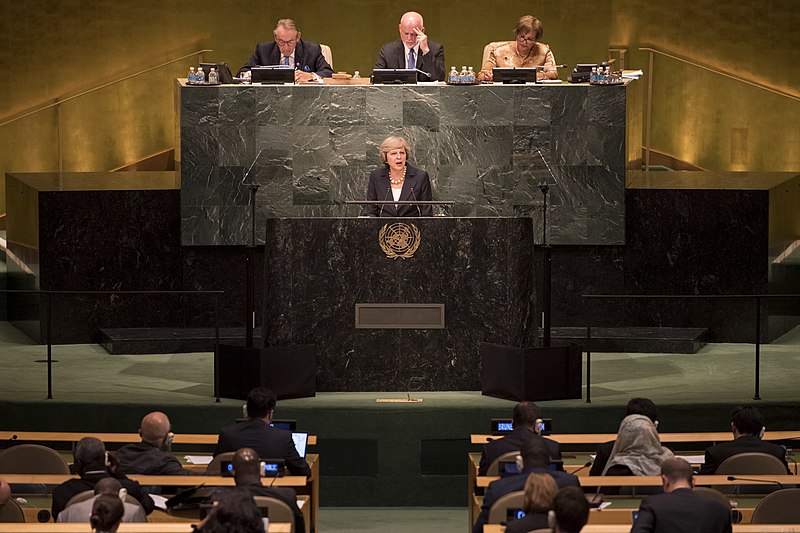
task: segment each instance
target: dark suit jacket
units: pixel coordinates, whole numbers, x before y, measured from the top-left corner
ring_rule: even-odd
[[[484,446],[479,466],[478,476],[485,476],[488,468],[494,460],[508,452],[521,450],[522,446],[531,436],[536,434],[532,430],[524,428],[515,428],[512,432],[505,436],[489,442]],[[551,460],[562,460],[560,446],[557,442],[544,438],[550,452],[550,456]]]
[[[315,72],[321,77],[331,77],[333,72],[331,67],[327,62],[321,52],[321,48],[318,44],[300,39],[296,44],[295,53],[295,65],[297,69],[307,72]],[[239,73],[255,66],[265,66],[276,65],[280,63],[281,57],[280,49],[274,40],[257,44],[257,46],[254,53],[248,61],[239,71]]]
[[[705,461],[700,469],[699,474],[704,475],[710,475],[715,473],[717,469],[724,460],[734,455],[747,452],[758,452],[770,454],[782,460],[786,468],[787,474],[790,473],[785,459],[785,450],[782,446],[766,441],[764,441],[753,435],[743,435],[734,440],[717,444],[708,448],[705,453]]]
[[[147,443],[142,442],[127,445],[114,452],[119,462],[119,471],[126,474],[139,475],[192,475],[196,473],[184,469],[179,461],[173,455]]]
[[[298,455],[290,432],[282,429],[271,427],[262,419],[252,419],[224,428],[220,433],[214,455],[226,452],[233,452],[245,447],[254,449],[261,459],[284,459],[289,473],[293,475],[311,476],[310,469],[306,461]]]
[[[89,490],[93,490],[97,481],[111,475],[106,472],[100,472],[87,474],[79,478],[68,480],[53,489],[52,500],[52,515],[56,520],[58,515],[65,507],[70,498],[82,492]],[[138,482],[129,479],[125,477],[117,477],[122,486],[127,490],[129,495],[139,501],[144,509],[146,514],[150,514],[154,508],[154,503],[150,496],[142,491],[141,487]]]
[[[399,201],[432,201],[432,194],[430,182],[427,172],[407,164],[406,175]],[[374,217],[380,216],[387,217],[432,216],[432,208],[429,204],[425,206],[403,205],[399,206],[391,205],[384,205],[382,209],[380,205],[366,205],[362,214]],[[389,201],[393,200],[389,178],[389,170],[387,165],[383,165],[370,173],[367,195],[367,200]]]
[[[730,510],[725,508],[723,504],[695,493],[688,489],[678,489],[671,492],[648,497],[641,503],[637,519],[632,526],[631,533],[728,533],[732,531]]]
[[[250,485],[237,485],[238,488],[246,489],[253,496],[263,496],[275,498],[287,504],[293,512],[295,524],[295,533],[305,533],[305,524],[301,509],[297,505],[297,498],[295,490],[287,487],[268,487],[258,483]],[[214,490],[212,497],[212,502],[217,500],[227,491],[231,489],[228,487],[221,487]]]
[[[533,512],[528,514],[524,517],[518,520],[509,521],[505,530],[505,533],[526,533],[538,529],[549,529],[548,513],[541,513]]]
[[[521,474],[505,477],[490,483],[485,492],[480,514],[477,519],[473,529],[473,533],[482,533],[484,524],[488,523],[489,512],[493,504],[501,497],[509,493],[524,490],[524,486],[529,474],[537,472],[543,472],[548,474],[554,478],[558,487],[560,488],[571,485],[580,487],[578,478],[565,472],[559,471],[553,471],[542,468],[527,469]]]
[[[418,53],[416,61],[418,69],[430,74],[430,77],[418,72],[417,77],[418,81],[444,81],[445,77],[445,65],[443,45],[429,40],[429,52],[426,54]],[[406,48],[400,39],[382,46],[374,68],[377,69],[403,69],[407,68]]]

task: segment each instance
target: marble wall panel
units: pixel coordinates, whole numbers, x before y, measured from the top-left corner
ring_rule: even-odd
[[[463,215],[508,216],[535,212],[541,201],[536,184],[544,181],[561,190],[553,219],[561,222],[551,235],[554,243],[623,244],[624,186],[616,169],[625,169],[627,87],[547,86],[416,86],[226,86],[214,88],[181,87],[182,243],[189,245],[242,244],[243,225],[248,223],[236,206],[243,205],[242,187],[253,180],[273,193],[257,197],[268,204],[257,208],[259,235],[263,234],[264,219],[274,216],[347,216],[355,210],[342,205],[344,201],[364,199],[368,173],[379,165],[379,144],[390,134],[404,135],[411,147],[410,163],[429,171],[435,199],[457,202],[450,213]],[[201,222],[204,211],[214,218]],[[593,179],[574,179],[581,174]]]

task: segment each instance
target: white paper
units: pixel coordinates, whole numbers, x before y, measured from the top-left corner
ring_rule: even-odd
[[[189,464],[200,465],[206,465],[210,464],[213,459],[213,457],[209,455],[185,455],[184,458]]]
[[[166,511],[167,507],[166,502],[169,499],[161,495],[155,494],[149,494],[154,503],[156,508]]]

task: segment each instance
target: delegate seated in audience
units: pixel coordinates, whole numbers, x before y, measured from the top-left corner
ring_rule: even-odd
[[[263,533],[265,530],[259,509],[248,491],[238,488],[233,488],[228,491],[217,500],[209,513],[196,529],[196,533]]]
[[[786,451],[783,446],[773,443],[761,440],[765,430],[765,422],[763,416],[755,406],[743,405],[735,408],[731,413],[730,424],[734,440],[717,444],[708,448],[705,453],[705,463],[700,467],[699,474],[704,475],[713,475],[722,462],[728,458],[735,455],[748,452],[758,452],[772,455],[781,460],[786,468],[786,472],[790,474],[786,460]]]
[[[478,476],[485,476],[488,468],[494,460],[508,452],[520,450],[525,442],[532,436],[540,434],[535,426],[537,420],[541,419],[541,410],[534,402],[522,401],[515,406],[512,417],[513,431],[502,438],[488,442],[484,447],[479,465]],[[548,448],[551,460],[560,461],[562,457],[559,444],[552,440],[544,438]]]
[[[138,505],[124,501],[124,493],[120,490],[124,490],[120,482],[115,478],[109,476],[98,481],[95,485],[94,490],[95,496],[86,500],[68,505],[57,517],[57,522],[66,523],[79,523],[90,522],[94,502],[102,495],[110,495],[120,498],[123,502],[124,512],[122,522],[146,522],[147,518],[142,507]]]
[[[641,502],[637,517],[631,529],[631,533],[730,533],[732,530],[730,509],[710,498],[693,492],[694,483],[692,467],[689,463],[679,457],[665,460],[661,467],[661,476],[664,493],[647,497]]]
[[[8,502],[11,496],[11,489],[9,484],[2,478],[0,478],[0,508]]]
[[[311,472],[307,462],[300,457],[295,447],[291,432],[270,426],[277,401],[275,394],[265,387],[259,387],[250,391],[247,398],[246,409],[248,420],[225,428],[219,433],[217,445],[214,452],[215,456],[225,452],[234,452],[242,448],[253,448],[261,459],[284,459],[289,473],[293,475],[310,476]]]
[[[492,50],[477,76],[478,81],[493,81],[493,68],[522,68],[545,67],[537,71],[537,79],[557,79],[558,75],[554,56],[548,45],[538,42],[543,34],[543,28],[541,23],[535,16],[525,15],[518,20],[513,31],[515,40],[498,46]]]
[[[301,533],[305,531],[305,521],[297,501],[296,493],[293,489],[286,487],[266,487],[262,483],[260,459],[257,453],[251,448],[242,448],[235,453],[232,460],[233,471],[236,487],[246,490],[252,496],[264,496],[276,498],[287,504],[294,514],[295,526],[295,531]],[[225,487],[215,489],[211,499],[217,501],[227,492],[232,489]]]
[[[562,488],[555,497],[553,505],[553,529],[554,533],[579,533],[588,521],[589,513],[589,504],[583,492],[575,486],[568,486]]]
[[[115,452],[119,465],[120,473],[136,475],[191,475],[195,473],[184,469],[179,461],[170,453],[163,450],[171,444],[173,436],[169,419],[166,414],[159,412],[151,412],[142,419],[139,431],[141,442],[126,445]]]
[[[672,451],[661,445],[655,424],[649,417],[644,415],[635,414],[626,416],[622,421],[608,461],[603,474],[608,475],[659,475],[661,465],[665,460],[674,456]]]
[[[482,533],[483,527],[487,522],[491,506],[501,497],[509,493],[523,490],[529,475],[536,472],[545,473],[551,476],[559,487],[571,485],[579,486],[578,478],[562,471],[549,470],[550,454],[546,443],[541,436],[533,435],[524,443],[516,460],[521,473],[502,478],[489,484],[485,492],[481,511],[473,527],[473,533]]]
[[[122,521],[124,513],[123,503],[118,496],[108,495],[100,495],[93,503],[89,522],[95,533],[115,533],[118,529]]]
[[[150,496],[144,493],[138,483],[117,472],[116,465],[106,451],[102,441],[94,437],[84,437],[77,444],[75,448],[74,457],[76,472],[80,477],[76,479],[69,479],[54,489],[52,497],[52,516],[57,517],[71,497],[88,490],[94,490],[95,484],[102,479],[109,477],[115,477],[131,496],[140,502],[146,514],[150,514],[154,508],[154,503]]]
[[[525,516],[520,519],[509,521],[506,528],[505,533],[526,533],[533,530],[549,528],[548,512],[552,509],[554,499],[558,491],[558,486],[550,475],[543,473],[532,473],[527,478],[524,490],[524,504],[523,509]]]
[[[627,404],[625,416],[636,414],[647,416],[657,428],[657,410],[653,401],[647,398],[632,398]],[[610,441],[599,445],[597,452],[593,461],[591,469],[589,473],[590,476],[597,476],[602,475],[612,451],[615,441]]]

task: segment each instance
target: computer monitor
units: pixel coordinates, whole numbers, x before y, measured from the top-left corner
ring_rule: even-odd
[[[292,419],[273,419],[269,425],[272,427],[274,427],[292,432],[296,430],[297,424],[296,420]]]
[[[511,418],[492,418],[491,421],[491,431],[490,429],[492,435],[504,435],[513,432],[513,422]]]
[[[374,69],[372,75],[372,84],[417,84],[417,71],[413,69]]]
[[[294,69],[281,65],[277,66],[269,66],[253,67],[250,69],[251,75],[251,83],[256,84],[294,84],[295,80],[294,73]]]
[[[307,449],[308,437],[308,432],[293,432],[292,437],[296,449],[298,453],[301,458],[305,458]]]
[[[536,82],[537,78],[537,68],[493,68],[493,80],[495,83],[514,84],[523,84],[529,82]]]

